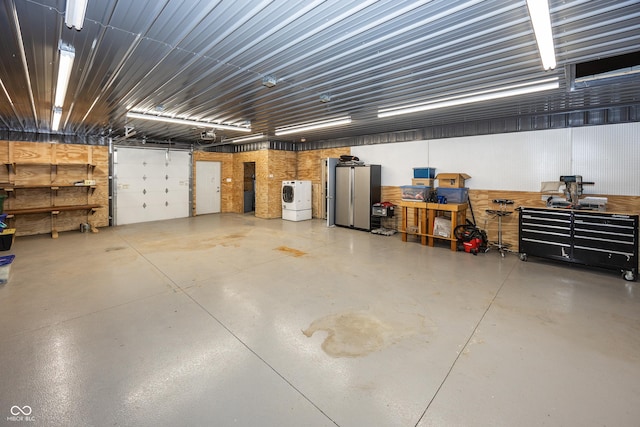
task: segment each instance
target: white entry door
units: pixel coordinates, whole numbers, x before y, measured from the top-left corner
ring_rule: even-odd
[[[221,166],[220,162],[202,161],[196,161],[196,180],[195,184],[196,188],[196,215],[215,213],[221,212],[221,199],[220,186]]]
[[[115,202],[116,212],[116,225],[180,218],[190,216],[190,201],[189,197],[191,158],[191,153],[184,151],[174,151],[163,149],[148,149],[125,147],[115,147],[114,152],[114,172],[117,185]]]

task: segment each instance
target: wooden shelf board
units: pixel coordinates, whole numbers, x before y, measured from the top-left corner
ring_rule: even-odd
[[[35,214],[40,213],[50,213],[55,214],[61,211],[93,210],[102,207],[99,205],[89,204],[87,205],[81,205],[59,206],[55,206],[35,208],[13,209],[8,209],[3,212],[9,215]]]
[[[8,191],[12,191],[16,189],[48,189],[71,188],[77,187],[88,188],[96,188],[96,185],[91,185],[59,184],[53,184],[31,185],[8,185],[0,185],[0,190]]]

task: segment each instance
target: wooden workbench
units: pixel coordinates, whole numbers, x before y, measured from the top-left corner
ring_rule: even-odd
[[[421,237],[421,244],[425,245],[434,246],[434,239],[440,239],[450,241],[452,251],[457,251],[457,240],[453,234],[457,225],[464,224],[466,220],[466,211],[469,204],[443,204],[422,202],[402,201],[398,204],[402,211],[402,227],[400,231],[402,237],[402,241],[406,243],[408,235],[416,235]],[[448,237],[439,236],[433,234],[435,217],[437,217],[439,212],[451,212],[451,235]],[[413,220],[412,226],[418,231],[408,230],[408,217],[409,209],[413,209]]]

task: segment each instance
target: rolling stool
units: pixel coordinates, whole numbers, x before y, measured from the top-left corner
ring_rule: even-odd
[[[507,205],[513,205],[515,201],[507,199],[494,199],[493,203],[499,204],[500,208],[498,209],[487,209],[486,213],[490,215],[494,218],[497,217],[498,219],[498,241],[491,243],[489,247],[497,248],[503,258],[505,256],[505,252],[510,251],[509,247],[512,245],[503,243],[502,236],[502,218],[506,216],[510,215],[514,212],[506,210]],[[487,228],[485,223],[485,229]]]

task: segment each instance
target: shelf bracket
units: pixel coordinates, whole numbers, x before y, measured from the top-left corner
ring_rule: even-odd
[[[51,214],[51,235],[54,239],[58,238],[58,233],[56,225],[56,219],[59,212],[60,211],[52,211]]]
[[[50,182],[53,183],[54,183],[57,177],[58,165],[54,163],[52,163],[51,166],[51,177]]]

